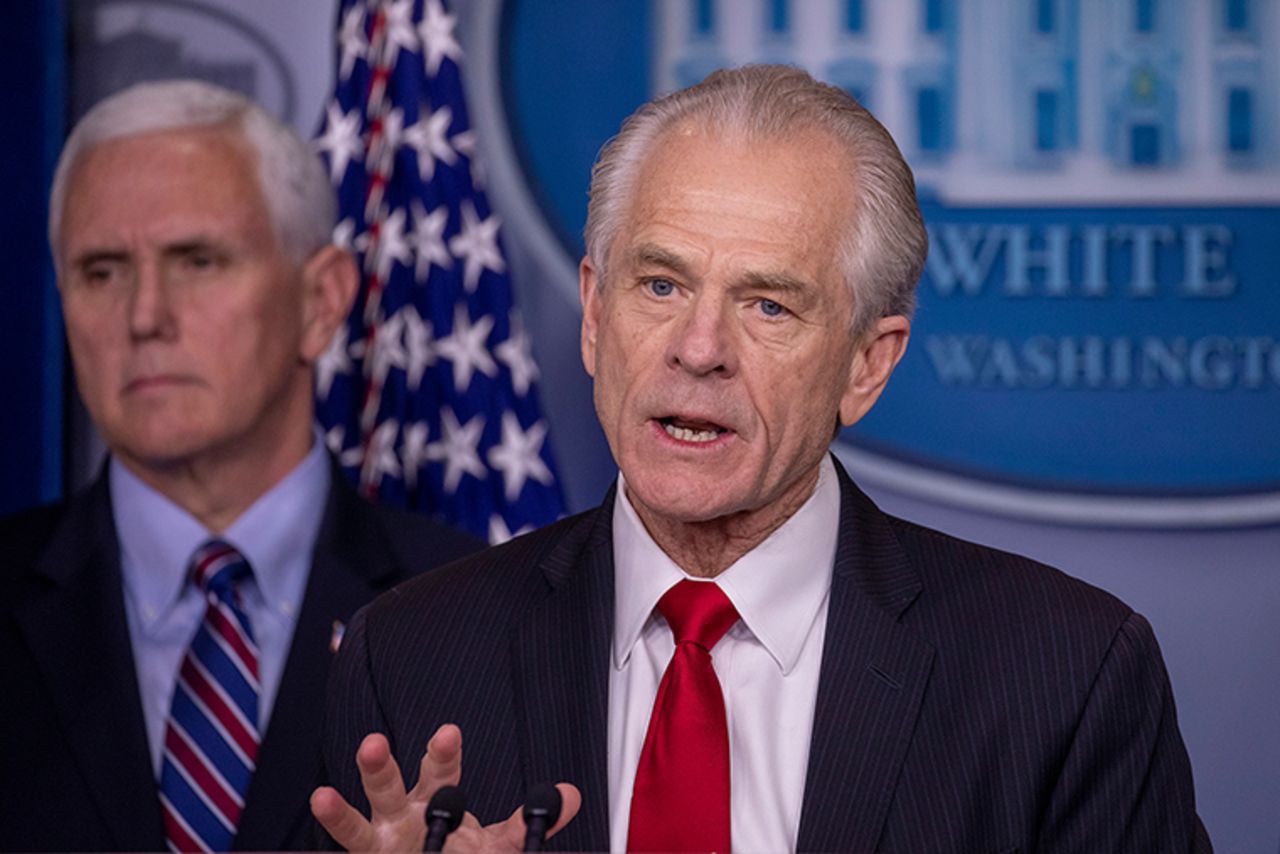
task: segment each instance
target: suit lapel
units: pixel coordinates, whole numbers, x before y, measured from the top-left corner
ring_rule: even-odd
[[[610,526],[613,502],[612,490],[590,523],[583,523],[577,535],[567,535],[540,565],[552,592],[521,621],[513,639],[518,728],[526,784],[567,781],[576,784],[583,794],[581,813],[553,840],[557,850],[602,851],[609,847],[607,758],[608,666],[613,608],[613,564]]]
[[[323,707],[329,669],[333,654],[331,647],[336,622],[348,620],[351,614],[392,582],[402,571],[379,531],[375,512],[353,492],[335,468],[306,590],[283,673],[234,845],[237,850],[284,850],[304,843],[310,822],[309,787],[298,785],[300,780],[321,781],[321,721],[315,710]]]
[[[920,592],[920,583],[884,516],[837,466],[841,483],[841,521],[798,842],[799,851],[874,850],[885,821],[930,673],[934,651],[898,620]]]
[[[83,497],[72,503],[60,528],[37,566],[37,572],[52,583],[44,595],[30,599],[16,615],[46,683],[67,744],[82,772],[97,811],[119,850],[156,850],[163,847],[163,827],[143,716],[125,611],[117,542],[106,477],[104,473]]]

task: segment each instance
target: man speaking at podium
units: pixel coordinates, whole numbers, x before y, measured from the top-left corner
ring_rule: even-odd
[[[50,237],[77,386],[112,455],[96,483],[69,503],[0,520],[4,565],[0,591],[0,848],[7,850],[271,850],[303,847],[313,834],[306,800],[318,773],[323,694],[335,633],[357,608],[416,570],[473,551],[472,539],[427,519],[367,504],[343,480],[314,428],[313,366],[349,309],[358,276],[349,254],[330,243],[335,200],[323,166],[298,135],[242,96],[203,83],[173,81],[137,86],[102,101],[76,126],[60,158],[51,199]]]
[[[581,851],[1182,852],[1207,849],[1165,668],[1148,622],[1111,596],[1032,561],[957,540],[883,514],[827,452],[833,434],[871,409],[903,354],[927,242],[910,172],[886,131],[850,97],[791,68],[759,66],[726,71],[642,107],[603,151],[594,170],[580,281],[583,316],[581,346],[601,422],[621,473],[602,506],[402,586],[356,616],[336,665],[326,735],[326,767],[333,785],[313,794],[312,810],[338,843],[355,850],[422,846],[422,808],[441,785],[461,782],[471,810],[449,841],[460,849],[518,847],[524,833],[518,807],[534,784],[559,781],[565,807],[550,846]]]

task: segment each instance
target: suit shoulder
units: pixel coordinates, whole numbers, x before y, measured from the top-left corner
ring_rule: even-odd
[[[67,502],[60,502],[17,512],[0,517],[0,550],[5,555],[3,576],[6,584],[13,582],[29,573],[52,541],[66,515],[69,506]]]
[[[1058,569],[1028,557],[970,541],[896,517],[888,517],[898,540],[921,575],[925,590],[983,617],[1010,619],[1023,615],[1030,620],[1058,620],[1109,633],[1116,631],[1133,613],[1133,609],[1114,595]]]
[[[548,588],[557,570],[569,572],[584,547],[594,525],[597,510],[591,510],[556,522],[498,545],[473,553],[432,572],[417,576],[400,584],[370,605],[367,616],[370,621],[393,619],[402,614],[417,615],[425,608],[451,610],[471,607],[480,603],[520,602],[531,592]]]

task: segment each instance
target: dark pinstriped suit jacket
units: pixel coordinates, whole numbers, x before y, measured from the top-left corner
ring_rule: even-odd
[[[162,819],[147,742],[122,594],[119,551],[105,474],[84,494],[66,505],[40,509],[0,520],[0,683],[5,693],[0,702],[0,850],[143,851],[164,849]],[[452,560],[483,546],[480,542],[424,518],[366,503],[344,482],[336,468],[289,654],[234,846],[240,850],[260,851],[308,848],[314,835],[307,799],[320,773],[319,743],[333,621],[348,619],[357,608],[418,570]]]
[[[1195,811],[1191,774],[1162,660],[1148,622],[1113,597],[1041,564],[952,538],[882,514],[841,470],[842,516],[798,844],[801,851],[996,852],[1183,852],[1210,848]],[[472,810],[485,823],[507,817],[536,781],[570,781],[584,791],[583,811],[550,843],[560,850],[608,850],[607,689],[613,598],[610,495],[604,506],[399,586],[356,615],[335,666],[325,736],[326,771],[348,800],[365,807],[353,759],[359,739],[371,730],[387,733],[400,766],[414,779],[424,745],[438,724],[456,721],[464,731],[463,784]],[[735,847],[751,851],[751,840],[735,840]]]

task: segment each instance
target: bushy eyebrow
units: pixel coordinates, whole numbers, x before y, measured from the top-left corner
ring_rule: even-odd
[[[161,247],[162,254],[171,258],[180,258],[198,252],[215,252],[225,245],[225,241],[221,241],[213,237],[198,234],[193,236],[172,241]],[[123,248],[106,247],[87,249],[75,256],[71,262],[73,268],[82,270],[99,263],[127,263],[132,257],[131,251]]]
[[[813,288],[805,280],[780,272],[761,272],[749,271],[743,278],[739,284],[740,289],[769,291],[774,293],[795,295],[812,292]]]
[[[781,293],[797,293],[811,290],[810,284],[804,280],[781,271],[747,271],[736,286],[740,289],[765,290]],[[641,268],[648,267],[665,268],[685,278],[691,277],[691,268],[686,260],[674,252],[656,244],[644,243],[634,248],[631,253],[631,260],[634,266]]]
[[[165,256],[181,258],[194,253],[207,252],[217,252],[225,244],[216,240],[200,236],[179,240],[164,246],[162,250]]]
[[[127,262],[130,256],[128,252],[122,249],[92,249],[79,254],[72,259],[71,263],[72,269],[83,270],[100,263],[120,263]]]
[[[640,268],[655,267],[668,269],[680,276],[687,277],[691,274],[691,267],[684,258],[672,251],[653,243],[644,243],[633,248],[630,253],[632,266]]]

